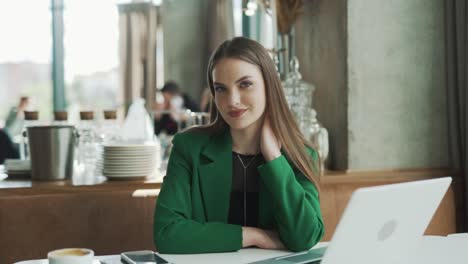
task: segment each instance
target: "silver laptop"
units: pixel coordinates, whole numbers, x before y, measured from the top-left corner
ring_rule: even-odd
[[[261,261],[253,263],[298,264],[307,263],[336,264],[357,263],[386,264],[404,263],[407,257],[414,248],[426,229],[445,194],[451,182],[451,177],[371,187],[361,188],[354,192],[343,214],[327,249],[317,249]]]

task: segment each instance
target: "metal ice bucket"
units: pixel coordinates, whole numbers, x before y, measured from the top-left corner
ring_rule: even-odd
[[[30,151],[32,180],[58,180],[71,179],[73,172],[73,166],[74,148],[76,132],[74,126],[65,125],[63,126],[33,126],[27,128],[28,138]]]

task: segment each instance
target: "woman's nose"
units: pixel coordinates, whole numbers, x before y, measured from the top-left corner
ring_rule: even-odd
[[[229,101],[230,105],[235,106],[240,104],[241,98],[240,94],[236,89],[232,89],[229,96]]]

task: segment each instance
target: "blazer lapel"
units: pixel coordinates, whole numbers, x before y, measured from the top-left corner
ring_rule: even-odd
[[[199,176],[204,205],[206,220],[209,221],[227,222],[229,206],[232,180],[232,138],[228,129],[224,133],[211,137],[208,143],[202,151],[200,159],[201,163],[199,169]]]

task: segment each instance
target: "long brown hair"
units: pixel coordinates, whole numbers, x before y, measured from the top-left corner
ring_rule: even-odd
[[[219,113],[214,101],[215,94],[212,74],[216,65],[221,59],[228,58],[232,58],[239,59],[259,67],[262,73],[265,84],[266,102],[266,107],[265,112],[269,114],[270,122],[273,131],[277,138],[282,143],[282,149],[292,162],[294,166],[313,182],[318,189],[319,171],[319,166],[312,159],[306,150],[305,146],[311,147],[300,131],[295,119],[288,106],[279,77],[273,62],[265,48],[260,44],[253,40],[243,37],[238,37],[224,41],[213,53],[208,64],[207,77],[212,96],[211,107],[211,124],[196,129],[212,133],[219,133],[228,128],[228,125]]]

